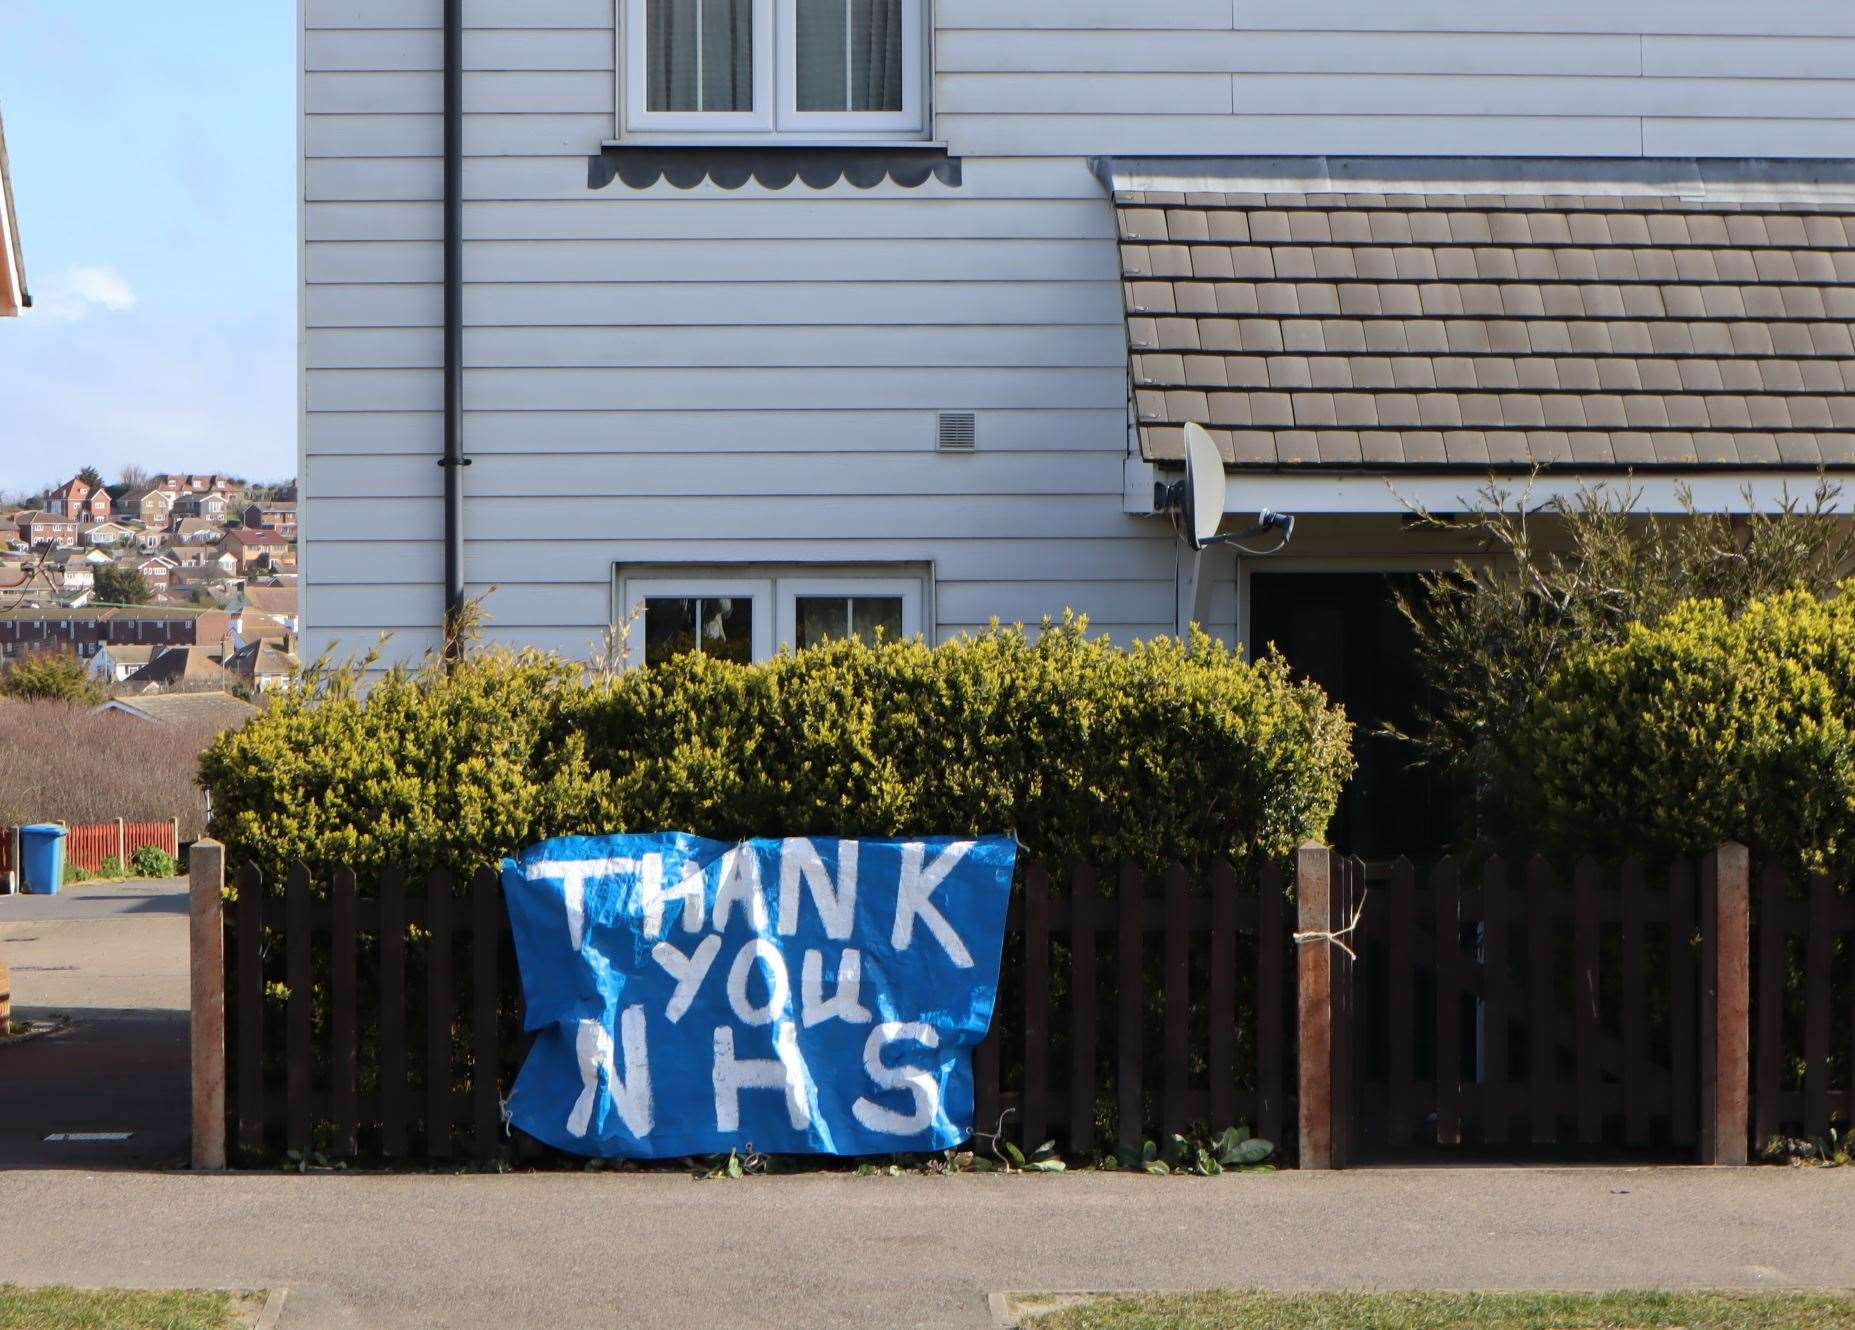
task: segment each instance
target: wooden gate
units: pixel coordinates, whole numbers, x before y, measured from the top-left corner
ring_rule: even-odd
[[[1354,972],[1355,1151],[1472,1146],[1508,1153],[1562,1147],[1689,1155],[1700,1146],[1704,1011],[1700,879],[1703,866],[1685,862],[1652,874],[1637,860],[1612,867],[1585,861],[1563,875],[1541,858],[1514,865],[1492,858],[1471,876],[1447,857],[1422,874],[1407,859],[1369,869]]]

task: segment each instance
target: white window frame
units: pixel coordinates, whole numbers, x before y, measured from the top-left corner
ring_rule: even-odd
[[[899,596],[903,601],[903,638],[932,634],[929,591],[933,580],[932,570],[917,564],[874,566],[865,571],[794,566],[771,567],[765,564],[744,566],[737,572],[711,565],[691,566],[686,574],[666,565],[640,565],[617,568],[615,596],[618,623],[631,623],[626,646],[626,665],[636,668],[645,664],[644,603],[649,598],[681,598],[750,597],[753,602],[753,659],[760,663],[793,646],[796,639],[796,600],[801,596]]]
[[[653,598],[749,598],[753,603],[752,658],[757,661],[769,658],[774,652],[773,582],[769,578],[744,575],[738,577],[718,576],[681,577],[655,576],[624,579],[621,622],[630,621],[627,664],[636,667],[644,666],[646,647],[644,613],[645,600]]]
[[[627,124],[640,131],[680,133],[733,133],[771,130],[773,122],[772,95],[776,65],[775,28],[772,0],[754,0],[753,39],[753,110],[746,112],[720,112],[652,111],[648,109],[648,26],[643,8],[650,0],[629,0],[623,34]]]
[[[856,597],[899,597],[903,603],[902,639],[911,638],[925,631],[922,621],[923,587],[919,577],[842,576],[838,577],[785,577],[776,579],[778,606],[778,632],[780,645],[797,648],[796,602],[801,597],[851,598]]]
[[[776,126],[782,133],[868,133],[904,136],[925,131],[923,72],[926,64],[925,43],[924,0],[903,0],[903,109],[898,112],[802,112],[797,108],[796,29],[796,0],[756,0],[759,4],[776,3],[778,13],[779,57],[775,83],[778,104]]]
[[[752,112],[655,112],[648,110],[647,25],[644,9],[649,0],[624,0],[619,36],[619,65],[625,72],[623,129],[628,137],[684,142],[714,140],[725,142],[842,142],[926,139],[930,125],[928,102],[930,49],[929,0],[903,0],[903,109],[898,112],[800,112],[796,103],[796,0],[754,0],[754,108]]]

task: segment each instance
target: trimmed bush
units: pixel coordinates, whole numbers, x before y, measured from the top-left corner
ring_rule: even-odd
[[[166,878],[178,875],[179,865],[175,857],[159,846],[145,844],[135,848],[130,857],[129,868],[138,878]]]
[[[1515,746],[1539,801],[1537,825],[1554,850],[1608,855],[1640,851],[1655,857],[1703,852],[1731,838],[1814,869],[1850,865],[1855,852],[1855,597],[1828,600],[1799,591],[1754,602],[1735,618],[1719,600],[1689,602],[1650,627],[1634,626],[1620,644],[1577,653],[1554,673],[1529,713]]]
[[[220,739],[202,755],[200,777],[214,808],[210,832],[226,843],[230,865],[257,864],[275,885],[286,864],[298,859],[324,868],[345,863],[367,873],[392,862],[417,870],[443,866],[463,873],[550,834],[598,827],[598,797],[608,782],[584,760],[584,741],[561,724],[567,700],[583,697],[589,688],[578,669],[537,655],[488,655],[471,658],[454,670],[391,671],[364,688],[359,666],[307,677],[302,687],[278,692],[261,715]]]
[[[537,656],[474,656],[454,672],[389,673],[363,696],[351,671],[312,682],[209,750],[201,768],[232,863],[255,862],[274,875],[291,859],[372,870],[390,862],[465,872],[549,835],[681,829],[716,838],[798,834],[866,836],[1016,831],[1028,853],[1052,861],[1246,863],[1285,857],[1300,840],[1323,835],[1351,766],[1348,721],[1314,686],[1294,683],[1279,660],[1250,665],[1211,638],[1140,643],[1124,650],[1090,637],[1075,619],[1033,634],[1004,628],[946,644],[838,642],[747,667],[693,654],[609,680],[585,680],[578,668]]]
[[[102,859],[96,873],[97,877],[105,879],[119,879],[126,876],[125,867],[122,860],[118,856],[110,855]]]

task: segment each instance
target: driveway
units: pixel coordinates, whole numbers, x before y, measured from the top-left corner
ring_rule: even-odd
[[[148,1167],[183,1156],[189,1132],[188,1075],[187,883],[179,879],[103,886],[74,886],[55,896],[0,895],[0,944],[11,968],[15,1019],[69,1018],[69,1027],[55,1034],[0,1049],[0,1169]],[[127,1132],[123,1140],[81,1139]]]

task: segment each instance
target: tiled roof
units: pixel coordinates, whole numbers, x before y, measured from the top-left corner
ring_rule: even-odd
[[[1624,196],[1146,193],[1116,192],[1132,371],[1143,455],[1156,461],[1182,458],[1181,425],[1204,423],[1232,466],[1462,467],[1483,470],[1541,465],[1588,468],[1855,466],[1855,206],[1700,203],[1650,195]]]
[[[225,680],[226,672],[218,647],[203,645],[169,646],[129,677],[128,682],[161,684],[217,682]]]
[[[239,726],[259,712],[258,707],[223,690],[187,693],[149,694],[118,698],[99,707],[97,711],[114,711],[128,714],[144,720],[170,724],[211,724],[223,729]]]

